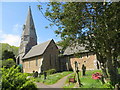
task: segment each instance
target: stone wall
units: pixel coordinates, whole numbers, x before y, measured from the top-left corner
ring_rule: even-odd
[[[78,69],[81,70],[83,63],[86,67],[86,70],[96,70],[97,68],[97,62],[96,55],[95,55],[91,53],[92,54],[85,55],[87,54],[83,54],[82,57],[78,58],[74,57],[70,58],[70,63],[73,69],[74,71],[75,69],[75,60],[78,64]]]
[[[39,73],[39,68],[41,64],[42,56],[38,56],[36,57],[30,58],[23,61],[23,72],[26,73],[32,73],[34,71],[38,71]],[[35,63],[37,62],[37,64]],[[37,58],[37,61],[36,60]]]
[[[43,64],[43,68],[44,72],[46,70],[52,69],[56,69],[58,72],[59,68],[59,60],[58,59],[59,51],[54,42],[52,41],[49,45],[45,51],[44,56],[43,54],[44,59]]]
[[[81,70],[83,63],[86,67],[86,70],[93,70],[97,69],[97,62],[96,55],[92,53],[81,53],[79,58],[76,56],[72,55],[60,57],[60,67],[61,65],[60,69],[61,71],[68,70],[66,71],[73,70],[74,72],[75,68],[75,62],[79,63],[78,64],[78,69]]]

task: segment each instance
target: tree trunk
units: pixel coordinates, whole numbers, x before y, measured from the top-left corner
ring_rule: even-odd
[[[113,57],[114,61],[113,59],[113,63],[116,74],[118,74],[118,66],[117,61],[117,57]]]
[[[106,68],[106,58],[105,58],[101,55],[97,53],[97,60],[99,61],[101,70],[102,70],[103,76],[103,78],[108,78],[108,76]]]
[[[106,66],[107,65],[103,64],[102,63],[101,68],[104,78],[108,78],[107,69],[106,71]]]
[[[107,66],[110,79],[110,80],[113,86],[114,85],[117,83],[117,77],[116,68],[113,66],[112,61],[112,56],[109,54],[107,57]]]
[[[106,65],[104,64],[99,65],[102,66],[99,68],[101,68],[103,76],[101,80],[102,82],[103,85],[106,81],[106,78],[108,78],[107,70],[106,69]]]

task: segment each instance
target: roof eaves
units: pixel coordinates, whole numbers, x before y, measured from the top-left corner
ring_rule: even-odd
[[[23,60],[26,59],[38,56],[43,55],[48,47],[52,40],[49,40],[47,46],[44,51],[40,54],[32,56],[30,56],[26,57],[27,54],[22,58]],[[32,46],[31,50],[33,48]],[[43,43],[42,42],[42,44],[43,44]]]
[[[42,55],[38,55],[25,58],[23,56],[22,60],[24,60],[36,57],[41,56],[44,54],[40,54]]]

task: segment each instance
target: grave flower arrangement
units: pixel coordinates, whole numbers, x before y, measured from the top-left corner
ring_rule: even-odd
[[[94,73],[96,74],[92,74],[92,79],[96,80],[97,79],[101,79],[102,78],[102,74],[101,74],[98,72]]]

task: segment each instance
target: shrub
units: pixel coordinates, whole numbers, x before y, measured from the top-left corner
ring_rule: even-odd
[[[49,75],[56,73],[55,72],[57,71],[54,69],[50,69],[46,71],[48,76]]]
[[[16,64],[13,59],[9,58],[10,59],[4,60],[3,59],[2,63],[3,68],[5,65],[5,68],[9,68],[13,66],[13,65],[17,65]]]
[[[17,67],[13,66],[13,67],[6,69],[7,68],[2,68],[2,89],[4,90],[8,90],[6,89],[11,90],[29,90],[36,89],[36,85],[32,82],[32,80],[26,78],[27,76],[28,75],[24,73],[20,73],[18,68],[20,67]]]
[[[29,76],[33,76],[33,73],[25,73]]]

